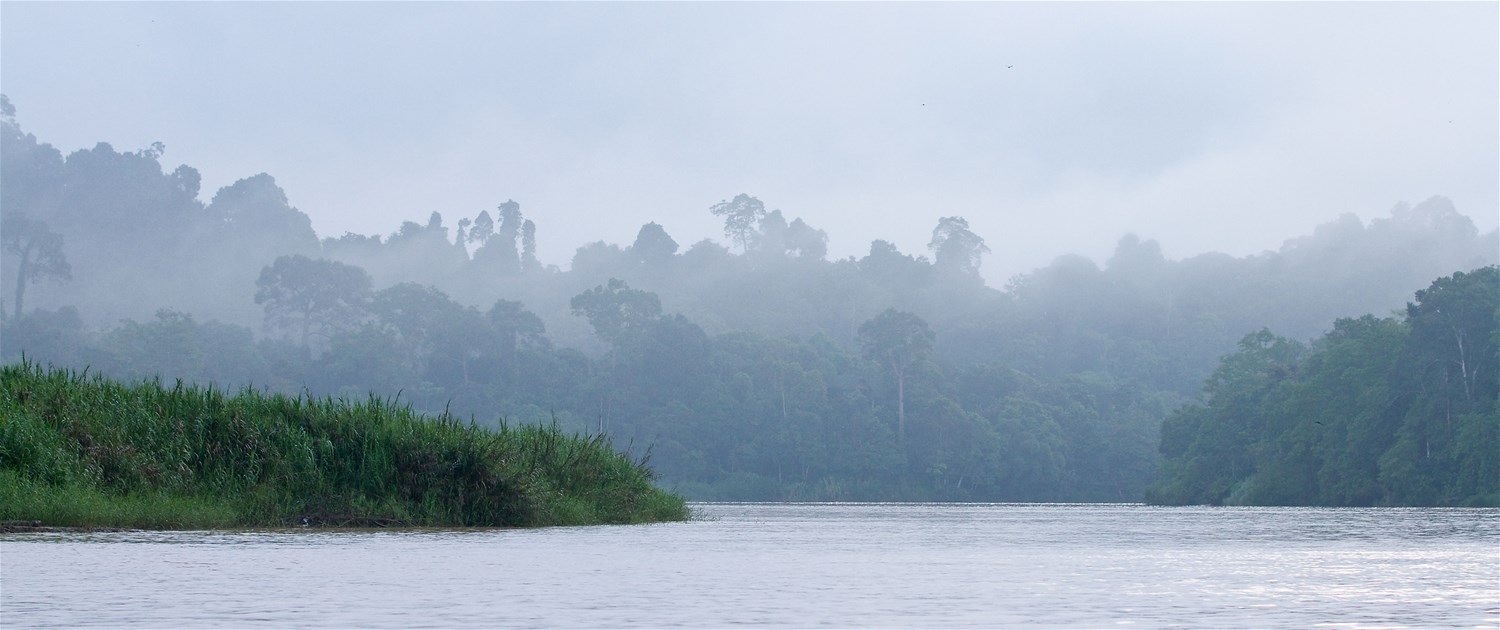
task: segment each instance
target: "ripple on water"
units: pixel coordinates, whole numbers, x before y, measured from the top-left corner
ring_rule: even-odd
[[[525,530],[407,531],[103,532],[0,535],[0,607],[6,627],[65,626],[158,627],[167,626],[476,627],[511,626],[630,627],[755,625],[759,626],[1356,627],[1496,627],[1500,622],[1500,509],[1151,508],[1137,505],[962,504],[699,504],[700,521],[659,525]]]

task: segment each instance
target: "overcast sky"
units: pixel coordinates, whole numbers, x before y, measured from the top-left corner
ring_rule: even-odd
[[[707,207],[742,191],[830,233],[831,256],[863,255],[878,237],[921,255],[939,216],[963,215],[992,248],[983,271],[994,286],[1068,252],[1104,260],[1125,232],[1157,239],[1174,259],[1210,250],[1240,255],[1267,250],[1345,212],[1380,218],[1395,204],[1445,194],[1483,230],[1495,229],[1500,208],[1500,3],[1376,3],[931,4],[231,3],[95,4],[2,2],[0,6],[0,89],[16,104],[20,126],[67,153],[104,140],[125,151],[165,142],[164,167],[187,163],[202,172],[205,202],[220,187],[262,171],[272,174],[321,235],[385,234],[439,210],[450,225],[513,197],[536,223],[542,261],[566,266],[576,246],[598,239],[628,245],[643,222],[659,221],[684,247],[705,237],[726,241]]]

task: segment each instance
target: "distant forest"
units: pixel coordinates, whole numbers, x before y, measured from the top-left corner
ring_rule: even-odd
[[[577,249],[567,270],[539,263],[535,236],[547,217],[512,200],[397,225],[390,235],[320,237],[267,173],[246,177],[200,201],[200,174],[190,166],[163,169],[164,145],[122,152],[104,143],[66,155],[22,130],[7,99],[0,125],[1,360],[31,360],[128,379],[155,378],[321,396],[392,399],[424,412],[449,411],[480,424],[553,422],[575,431],[609,433],[616,444],[648,456],[666,487],[703,500],[1125,501],[1358,505],[1500,503],[1500,415],[1496,403],[1500,236],[1482,233],[1445,198],[1435,197],[1367,223],[1348,214],[1258,256],[1208,254],[1168,261],[1155,241],[1126,234],[1104,265],[1070,254],[994,289],[978,275],[984,257],[1005,238],[975,234],[962,216],[935,217],[927,251],[908,253],[877,239],[866,256],[829,260],[826,232],[744,193],[703,207],[724,220],[724,240],[679,244],[664,225],[646,221],[631,244],[596,242]]]

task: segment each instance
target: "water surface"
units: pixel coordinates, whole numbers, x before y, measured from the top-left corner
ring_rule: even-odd
[[[0,626],[235,627],[491,627],[954,626],[1157,627],[1498,627],[1500,618],[1500,509],[1158,508],[1133,505],[818,504],[699,504],[700,521],[660,525],[465,531],[120,532],[87,534],[12,534],[0,536]]]

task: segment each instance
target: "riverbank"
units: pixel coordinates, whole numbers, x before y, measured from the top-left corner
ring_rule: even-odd
[[[655,487],[647,464],[615,451],[606,437],[565,434],[554,426],[502,426],[498,431],[480,428],[447,415],[429,419],[384,399],[356,402],[267,394],[248,389],[232,396],[214,388],[152,382],[131,384],[23,363],[0,367],[0,521],[38,521],[49,527],[114,527],[164,529],[301,526],[433,527],[573,525],[684,520],[689,514],[682,498]]]

